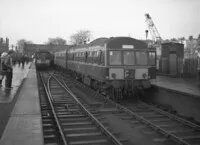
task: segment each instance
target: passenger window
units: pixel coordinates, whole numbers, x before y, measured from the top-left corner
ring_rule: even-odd
[[[110,51],[109,54],[109,64],[112,65],[121,65],[122,63],[121,56],[121,52],[119,51]]]
[[[150,65],[156,65],[156,53],[154,52],[149,52],[149,62],[148,60],[149,64]]]
[[[128,51],[124,51],[124,57],[123,55],[124,59],[124,65],[134,65],[135,63],[135,58],[133,50],[132,52]]]
[[[85,62],[89,61],[88,60],[88,54],[89,53],[85,52]]]
[[[145,52],[141,52],[143,51],[139,52],[140,51],[137,52],[136,53],[136,57],[137,65],[147,65],[147,53]]]

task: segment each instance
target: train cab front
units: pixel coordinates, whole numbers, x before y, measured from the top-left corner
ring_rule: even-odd
[[[156,69],[155,58],[156,60],[156,53],[152,51],[145,50],[127,49],[122,49],[120,50],[112,50],[108,51],[108,57],[107,61],[108,67],[107,82],[109,82],[109,85],[113,87],[113,88],[117,93],[114,94],[121,94],[120,98],[124,98],[122,97],[125,96],[135,94],[136,90],[140,89],[140,90],[149,88],[151,87],[150,80],[154,77],[156,72],[152,70]]]

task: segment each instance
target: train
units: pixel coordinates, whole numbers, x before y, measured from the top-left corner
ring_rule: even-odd
[[[139,40],[129,37],[112,37],[110,38],[99,38],[94,40],[88,44],[74,46],[67,50],[63,51],[55,52],[54,57],[54,63],[56,68],[64,70],[70,71],[73,76],[86,85],[103,94],[108,95],[111,99],[115,100],[119,100],[125,98],[136,96],[139,89],[140,90],[150,88],[150,80],[156,78],[156,48],[148,48],[148,45],[143,41]]]
[[[45,69],[44,70],[52,68],[53,66],[54,57],[52,53],[48,51],[42,50],[38,51],[37,51],[34,56],[35,60],[36,68],[39,70]]]

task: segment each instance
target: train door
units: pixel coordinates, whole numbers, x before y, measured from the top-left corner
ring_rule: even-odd
[[[169,69],[170,75],[177,76],[177,57],[176,53],[170,53],[169,56],[169,66],[170,68]]]

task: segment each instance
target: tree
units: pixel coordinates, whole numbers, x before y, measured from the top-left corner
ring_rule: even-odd
[[[50,44],[59,45],[65,45],[67,43],[65,39],[58,37],[54,38],[48,38],[48,42],[46,42],[46,44]]]
[[[189,39],[191,42],[193,40],[193,36],[189,36],[188,40]]]
[[[85,43],[89,42],[92,36],[90,31],[88,30],[80,30],[70,36],[70,41],[72,45],[87,44]]]
[[[179,41],[175,38],[171,38],[173,39],[170,39],[170,41],[175,42]]]
[[[33,42],[32,41],[28,41],[24,39],[19,39],[21,40],[18,40],[16,45],[18,49],[19,50],[23,50],[24,49],[24,45],[25,43],[28,44],[33,44]]]

